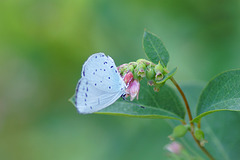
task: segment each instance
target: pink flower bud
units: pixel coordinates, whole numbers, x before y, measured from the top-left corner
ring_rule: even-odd
[[[179,154],[182,150],[183,149],[182,145],[175,141],[170,144],[166,145],[166,147],[165,147],[168,151],[172,153]]]
[[[130,72],[126,73],[126,75],[124,77],[124,81],[127,86],[130,85],[131,81],[133,80],[133,76],[132,72]]]
[[[135,80],[134,80],[131,82],[130,83],[128,87],[126,90],[127,94],[130,95],[130,100],[133,101],[136,96],[138,100],[139,91],[140,89],[140,85],[139,81]]]

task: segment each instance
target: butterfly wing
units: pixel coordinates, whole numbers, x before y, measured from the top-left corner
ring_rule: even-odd
[[[112,104],[125,92],[126,86],[122,78],[118,72],[115,64],[111,57],[107,56],[103,53],[96,53],[89,57],[87,61],[84,64],[82,70],[82,77],[79,81],[77,87],[75,100],[76,106],[79,112],[84,114],[88,113],[92,113],[102,109]]]
[[[83,78],[80,79],[77,86],[75,98],[75,103],[77,108],[79,112],[83,114],[92,113],[102,109],[110,105],[116,101],[124,92],[118,91],[120,92],[111,92],[111,93],[101,90],[97,88],[88,81],[88,79],[83,77]]]
[[[118,92],[121,90],[125,90],[126,86],[118,71],[116,66],[114,62],[111,57],[107,56],[103,53],[98,53],[91,55],[88,59],[84,64],[82,70],[82,77],[86,77],[89,81],[94,87],[103,91],[110,92]]]

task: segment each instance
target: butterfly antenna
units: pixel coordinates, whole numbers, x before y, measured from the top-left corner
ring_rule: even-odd
[[[122,94],[121,96],[123,100],[127,101],[127,102],[133,103],[127,99],[126,98],[126,94]],[[144,108],[144,109],[146,108],[142,106],[137,104],[133,104],[135,105],[139,106],[140,108]]]

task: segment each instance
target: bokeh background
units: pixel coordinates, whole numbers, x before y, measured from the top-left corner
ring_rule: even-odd
[[[164,159],[168,153],[163,149],[165,144],[169,143],[167,137],[171,132],[171,128],[165,120],[158,120],[108,116],[104,115],[79,115],[74,107],[67,100],[74,92],[76,84],[80,76],[82,64],[92,54],[101,51],[112,57],[117,65],[127,62],[134,61],[140,58],[146,58],[142,48],[142,35],[145,28],[157,34],[165,44],[170,54],[169,68],[178,67],[176,78],[179,82],[184,83],[195,81],[207,81],[220,72],[231,69],[240,67],[240,0],[214,0],[210,1],[176,0],[148,0],[134,1],[90,0],[0,0],[0,160],[51,160],[55,159],[62,160],[109,160],[136,159],[140,160],[147,159]]]

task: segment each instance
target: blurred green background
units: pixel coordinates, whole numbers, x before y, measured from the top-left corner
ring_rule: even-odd
[[[169,125],[163,120],[144,119],[101,115],[79,115],[74,107],[67,100],[74,92],[76,84],[80,76],[82,64],[92,53],[103,52],[112,57],[117,65],[142,58],[146,58],[142,48],[142,35],[145,28],[160,36],[170,54],[169,68],[178,67],[176,78],[179,82],[206,81],[220,72],[230,69],[239,68],[240,56],[240,0],[214,0],[210,1],[174,0],[144,0],[140,1],[82,0],[0,0],[0,160],[7,160],[51,160],[55,159],[62,160],[107,160],[136,159],[140,160],[147,159],[163,159],[168,153],[163,148],[169,141],[167,137],[171,132]]]

